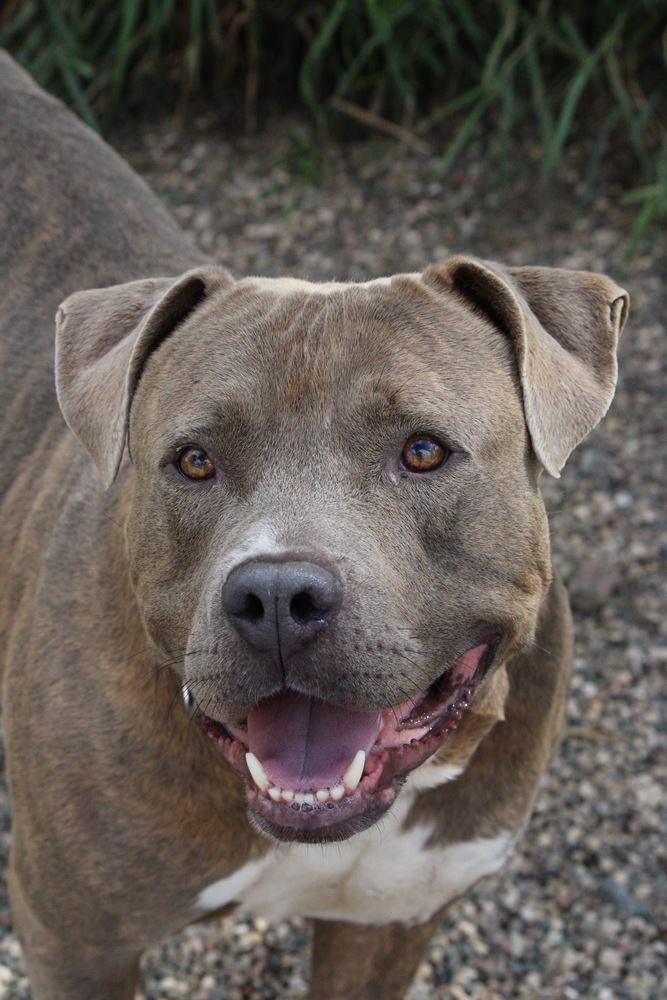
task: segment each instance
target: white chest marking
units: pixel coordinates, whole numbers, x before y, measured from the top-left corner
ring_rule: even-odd
[[[465,768],[456,765],[434,764],[428,762],[411,773],[408,781],[408,785],[405,791],[409,788],[411,792],[426,790],[435,788],[459,777]]]
[[[379,824],[345,842],[325,845],[279,845],[260,860],[250,863],[231,876],[214,883],[201,893],[196,904],[199,909],[213,910],[233,900],[239,903],[239,913],[279,920],[295,915],[345,920],[370,924],[397,921],[408,924],[423,923],[441,907],[462,894],[481,878],[496,872],[502,866],[513,838],[511,831],[504,831],[495,837],[438,847],[426,846],[432,832],[431,825],[424,824],[403,829],[403,822],[412,805],[415,791],[455,778],[457,769],[427,765],[424,775],[414,772],[393,808]]]
[[[373,924],[394,921],[410,924],[425,922],[439,908],[462,894],[480,878],[495,872],[502,866],[512,835],[507,831],[492,839],[482,839],[440,848],[424,847],[432,831],[426,826],[415,826],[406,831],[388,830],[389,821],[385,821],[385,831],[375,829],[362,833],[349,842],[324,847],[299,845],[278,849],[273,863],[264,874],[243,896],[240,910],[250,915],[260,915],[276,920],[298,915]]]

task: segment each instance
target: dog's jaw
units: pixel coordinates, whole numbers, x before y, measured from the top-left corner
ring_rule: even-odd
[[[391,806],[407,773],[428,759],[457,728],[493,658],[495,645],[485,643],[466,652],[441,677],[415,698],[380,712],[350,712],[291,691],[272,697],[235,725],[201,715],[203,727],[224,757],[245,777],[250,819],[264,834],[281,841],[320,842],[343,840],[373,824]],[[318,761],[319,768],[296,767],[285,750],[291,738],[289,719],[320,716],[320,726],[339,730],[316,735],[314,742],[324,745],[332,760]],[[263,718],[269,722],[270,736],[256,730]],[[349,749],[355,738],[362,744],[356,751]],[[270,741],[280,738],[281,746],[273,748]],[[253,750],[262,750],[264,761]]]

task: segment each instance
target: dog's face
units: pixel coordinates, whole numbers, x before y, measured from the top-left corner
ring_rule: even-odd
[[[276,838],[311,841],[343,838],[375,821],[393,802],[403,776],[435,753],[445,761],[453,732],[466,724],[466,711],[492,682],[497,666],[530,643],[550,574],[546,520],[536,481],[543,465],[554,469],[605,408],[613,388],[597,335],[594,360],[583,365],[589,383],[545,353],[528,322],[515,326],[530,310],[508,275],[470,261],[466,272],[449,265],[364,285],[326,285],[251,279],[235,284],[214,271],[197,278],[198,286],[140,282],[116,292],[116,320],[126,335],[110,351],[107,309],[88,292],[67,301],[60,321],[59,388],[65,414],[109,477],[119,459],[118,427],[128,420],[134,492],[126,532],[131,580],[147,631],[162,654],[179,662],[204,727],[222,754],[245,777],[250,813],[262,830]],[[597,277],[596,295],[605,294],[609,368],[622,318],[621,291]],[[120,398],[106,422],[117,429],[111,447],[98,416],[84,426],[77,414],[100,406],[101,378],[92,389],[90,373],[102,361],[106,399]],[[97,314],[103,340],[92,359],[76,357],[76,330]],[[585,398],[574,408],[567,403],[578,390]]]

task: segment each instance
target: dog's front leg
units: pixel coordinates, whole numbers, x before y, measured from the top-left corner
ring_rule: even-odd
[[[443,915],[443,909],[425,923],[411,926],[399,923],[374,926],[338,921],[315,920],[311,982],[309,1000],[403,1000],[431,938]]]
[[[94,948],[80,940],[63,940],[43,925],[28,903],[15,874],[9,869],[9,884],[14,926],[23,948],[25,962],[30,979],[32,1000],[132,1000],[137,986],[140,956],[134,948]],[[68,916],[63,913],[63,925]]]

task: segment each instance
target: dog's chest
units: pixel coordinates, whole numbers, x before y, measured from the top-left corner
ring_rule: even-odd
[[[481,877],[497,871],[504,861],[512,836],[506,830],[496,837],[440,846],[430,844],[431,826],[419,824],[405,828],[403,822],[412,804],[412,795],[405,790],[383,823],[343,843],[323,845],[281,845],[260,860],[250,863],[231,876],[210,885],[198,896],[197,909],[212,911],[234,900],[238,905],[237,913],[277,920],[297,915],[327,919],[342,919],[371,924],[398,921],[409,924],[424,922],[438,909],[464,892]]]

